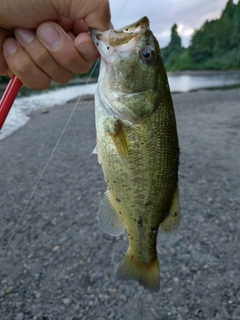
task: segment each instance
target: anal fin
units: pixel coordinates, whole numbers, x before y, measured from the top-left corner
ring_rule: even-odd
[[[104,198],[100,205],[100,207],[98,213],[98,219],[99,225],[103,231],[109,234],[109,235],[116,236],[123,234],[125,230],[125,225],[123,221],[120,218],[117,213],[112,206],[110,202],[108,197],[108,193],[106,193]]]
[[[180,210],[179,195],[178,186],[175,191],[170,209],[169,214],[164,220],[161,224],[161,227],[164,232],[170,232],[177,229],[179,225],[180,219]]]

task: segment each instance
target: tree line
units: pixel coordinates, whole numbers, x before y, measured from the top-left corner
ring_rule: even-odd
[[[229,0],[219,19],[205,22],[199,30],[195,30],[188,48],[182,48],[181,39],[177,31],[177,26],[175,23],[171,30],[171,39],[169,45],[161,50],[163,59],[165,66],[168,71],[183,70],[215,70],[238,69],[240,68],[240,0],[238,2],[238,4],[234,4],[233,0]]]
[[[185,70],[215,70],[238,69],[240,68],[240,0],[238,2],[238,4],[234,4],[232,0],[228,0],[225,8],[222,13],[220,18],[215,20],[205,22],[199,30],[195,30],[188,48],[182,48],[181,39],[177,31],[177,26],[175,23],[171,30],[171,39],[169,45],[161,50],[163,59],[165,66],[168,71]],[[74,77],[89,77],[92,72],[91,77],[97,78],[99,73],[99,63],[95,62],[89,72],[84,75],[74,74]],[[8,82],[10,78],[6,77],[0,76],[0,82]]]

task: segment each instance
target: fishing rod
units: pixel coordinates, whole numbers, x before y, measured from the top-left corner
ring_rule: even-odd
[[[0,130],[1,130],[4,123],[12,106],[19,91],[22,85],[22,82],[14,75],[13,75],[7,86],[0,102]]]

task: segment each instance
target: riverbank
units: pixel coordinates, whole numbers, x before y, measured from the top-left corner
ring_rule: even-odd
[[[240,70],[186,70],[184,71],[171,71],[167,72],[168,77],[169,76],[178,76],[187,75],[194,76],[223,75],[236,75],[240,74]],[[67,85],[81,84],[92,83],[96,83],[98,78],[94,78],[82,77],[80,78],[74,78],[69,81]],[[5,90],[7,83],[0,83],[0,90]],[[64,85],[61,85],[53,81],[51,83],[52,88],[53,87],[58,86],[62,87]]]
[[[200,76],[217,75],[217,74],[222,75],[232,75],[230,74],[236,75],[240,74],[240,70],[185,70],[183,71],[169,71],[167,72],[168,76],[174,76],[185,75]]]
[[[122,258],[127,248],[127,236],[114,237],[108,236],[99,229],[96,218],[99,204],[103,197],[105,186],[100,166],[92,152],[95,145],[94,108],[92,99],[80,102],[42,179],[16,231],[0,265],[0,320],[36,319],[61,320],[113,319],[118,320],[147,319],[190,320],[205,319],[238,320],[240,316],[239,276],[240,262],[239,220],[240,197],[240,147],[240,89],[224,91],[203,91],[173,95],[177,119],[181,150],[179,182],[180,186],[182,218],[179,230],[171,235],[159,234],[158,247],[161,270],[161,288],[159,293],[150,293],[134,282],[123,282],[115,280],[114,273],[115,266]],[[6,246],[23,210],[75,104],[76,99],[64,105],[50,108],[44,113],[40,110],[30,113],[31,121],[10,136],[0,142],[0,175],[1,179],[0,190],[1,215],[0,234],[0,252]]]

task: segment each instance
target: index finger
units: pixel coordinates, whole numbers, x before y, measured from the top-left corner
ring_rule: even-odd
[[[97,0],[99,1],[93,0],[84,1],[70,0],[66,1],[52,0],[52,3],[56,10],[62,15],[75,20],[83,19],[83,20],[89,28],[94,28],[103,31],[109,29],[111,18],[110,8],[108,0]],[[66,11],[68,13],[66,16]]]
[[[110,22],[110,9],[108,0],[44,0],[40,1],[24,0],[14,0],[10,1],[0,1],[0,26],[6,29],[15,27],[36,28],[41,23],[45,21],[58,21],[61,16],[75,20],[83,19],[88,27],[98,29],[103,31],[109,28],[108,27]]]
[[[92,11],[87,15],[86,15],[84,19],[83,19],[88,26],[90,28],[99,29],[97,30],[104,31],[110,28],[109,27],[111,23],[111,16],[110,9],[108,1],[103,1],[104,3],[104,5],[99,8],[102,10],[96,9],[96,11]]]

